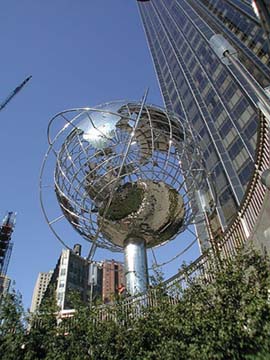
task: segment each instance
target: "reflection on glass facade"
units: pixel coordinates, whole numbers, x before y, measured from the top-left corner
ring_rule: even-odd
[[[255,13],[250,2],[239,0],[217,0],[213,1],[209,0],[192,1],[197,12],[211,27],[215,32],[224,34],[234,47],[238,49],[239,59],[253,75],[262,86],[268,86],[270,79],[270,73],[269,69],[270,63],[269,40],[265,32],[261,27],[261,23]]]
[[[249,180],[254,168],[258,115],[254,95],[245,88],[245,84],[242,78],[236,79],[236,75],[233,70],[228,70],[219,60],[211,49],[208,42],[212,35],[216,33],[222,33],[240,51],[240,58],[248,69],[253,69],[253,75],[265,87],[270,85],[269,59],[265,49],[267,45],[263,32],[249,3],[236,0],[227,1],[217,0],[150,0],[143,2],[138,2],[141,15],[165,103],[168,110],[174,111],[186,118],[201,136],[206,144],[205,158],[209,169],[214,175],[217,188],[218,204],[217,212],[222,229],[226,228],[235,215],[243,197]],[[201,242],[202,249],[208,247],[207,243]]]
[[[252,3],[251,4],[256,15],[260,21],[261,24],[266,36],[268,40],[268,51],[270,54],[270,0],[250,0],[248,1]]]

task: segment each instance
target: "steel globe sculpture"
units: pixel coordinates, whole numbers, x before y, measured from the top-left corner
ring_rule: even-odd
[[[91,261],[97,246],[114,251],[124,251],[127,289],[131,295],[145,292],[148,284],[148,277],[146,249],[155,247],[171,240],[186,229],[194,220],[196,213],[194,204],[197,194],[205,189],[207,176],[201,161],[202,157],[201,151],[186,122],[156,106],[146,105],[145,99],[141,102],[113,102],[101,105],[95,108],[73,109],[57,114],[50,122],[48,129],[49,150],[45,157],[42,173],[49,154],[53,154],[55,158],[54,183],[54,190],[63,215],[85,240],[92,243],[88,257]],[[58,121],[59,125],[52,138],[53,127]],[[47,218],[50,225],[58,219],[51,221]],[[45,216],[46,212],[42,204]]]

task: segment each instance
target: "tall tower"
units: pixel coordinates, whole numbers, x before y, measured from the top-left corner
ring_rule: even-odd
[[[16,214],[12,212],[8,212],[6,216],[4,218],[0,227],[0,274],[2,275],[6,275],[9,262],[13,246],[11,239],[15,224],[15,220]]]
[[[102,271],[102,299],[104,303],[108,303],[113,297],[114,295],[118,293],[118,290],[121,285],[121,284],[125,284],[124,268],[123,264],[114,260],[105,260],[104,262],[103,260]]]
[[[78,294],[83,302],[87,303],[90,294],[89,271],[89,264],[87,260],[81,256],[81,246],[76,244],[73,249],[73,251],[69,249],[63,249],[52,274],[46,290],[42,299],[47,299],[52,296],[56,296],[56,303],[60,310],[67,310],[72,308],[72,296],[73,292]]]
[[[53,271],[48,271],[50,272],[39,272],[37,280],[34,289],[32,297],[32,299],[30,311],[31,312],[33,313],[37,311],[40,305],[46,290],[51,278]]]
[[[270,0],[252,0],[252,5],[255,13],[259,19],[263,28],[265,32],[265,34],[268,40],[268,51],[270,54]]]
[[[8,292],[10,284],[10,280],[6,275],[13,246],[13,241],[12,243],[11,238],[14,228],[15,224],[15,220],[16,214],[12,212],[8,212],[4,218],[0,227],[0,296]]]
[[[270,83],[269,54],[267,50],[267,38],[251,6],[251,2],[235,0],[151,0],[141,1],[137,0],[149,46],[155,67],[164,101],[168,110],[173,110],[192,124],[193,128],[200,134],[206,150],[205,159],[209,170],[215,178],[217,197],[217,212],[216,219],[220,225],[221,230],[225,230],[233,219],[242,200],[250,178],[254,170],[255,153],[259,118],[257,107],[257,99],[255,95],[247,86],[243,78],[239,76],[234,69],[230,69],[222,64],[210,47],[209,40],[215,33],[221,33],[238,51],[240,60],[262,86],[267,87]],[[202,251],[210,245],[204,230],[205,226],[197,226]]]

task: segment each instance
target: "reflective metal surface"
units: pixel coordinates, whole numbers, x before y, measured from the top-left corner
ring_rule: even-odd
[[[104,106],[102,112],[90,111],[86,112],[84,119],[81,120],[77,127],[83,131],[82,135],[83,139],[90,143],[93,147],[97,149],[101,149],[106,148],[108,141],[114,137],[117,123],[119,122],[121,118],[119,115],[114,114],[110,113],[115,110],[115,106],[108,106],[110,112],[106,113],[106,106]],[[116,105],[119,107],[119,104]]]
[[[144,240],[139,239],[135,238],[130,238],[126,240],[124,248],[125,262],[126,287],[129,295],[134,295],[146,292],[148,285],[147,261],[145,244]]]
[[[169,240],[185,229],[193,219],[190,206],[195,190],[203,188],[206,176],[200,162],[201,154],[188,126],[174,115],[167,113],[155,106],[144,105],[141,109],[141,103],[123,102],[105,104],[94,109],[84,109],[78,112],[63,113],[59,114],[67,123],[55,136],[51,136],[51,126],[47,132],[52,149],[56,157],[55,182],[55,190],[58,201],[65,216],[81,235],[89,241],[94,241],[96,245],[115,250],[120,250],[127,236],[140,232],[140,237],[146,241],[147,247],[159,245]],[[186,179],[188,187],[183,186]]]
[[[49,123],[48,132],[49,149],[44,161],[42,169],[43,174],[48,156],[51,154],[55,157],[54,190],[63,215],[58,215],[51,219],[46,215],[41,192],[41,202],[47,221],[60,241],[64,242],[55,229],[64,216],[84,239],[92,244],[88,258],[92,259],[96,246],[116,251],[124,250],[125,254],[129,289],[131,293],[144,291],[147,283],[146,258],[145,249],[161,245],[174,238],[191,224],[196,217],[196,207],[191,212],[191,203],[195,201],[196,191],[205,190],[208,176],[201,161],[203,157],[189,126],[175,115],[155,106],[145,104],[145,99],[141,102],[120,102],[108,103],[93,109],[74,109],[57,114]],[[134,244],[134,239],[141,240]]]
[[[237,55],[237,52],[227,40],[220,34],[215,34],[210,38],[209,43],[211,47],[214,51],[218,57],[225,65],[229,65],[230,63],[225,54],[227,52],[232,54]]]
[[[161,182],[155,182],[149,180],[145,181],[140,181],[133,183],[128,183],[118,189],[105,217],[99,216],[98,222],[103,221],[103,225],[102,232],[104,236],[116,245],[123,246],[126,239],[137,234],[144,240],[148,248],[152,247],[169,240],[174,235],[180,230],[184,220],[185,211],[182,197],[172,188]]]

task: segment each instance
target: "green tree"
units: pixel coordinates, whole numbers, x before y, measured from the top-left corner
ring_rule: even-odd
[[[0,297],[0,352],[2,360],[12,360],[17,359],[19,360],[23,358],[24,335],[25,331],[23,320],[24,315],[21,298],[21,295],[17,293],[13,290],[12,292],[7,294]]]
[[[203,277],[187,277],[188,285],[183,288],[177,286],[169,291],[163,286],[159,273],[155,288],[151,290],[151,300],[132,301],[126,306],[126,299],[119,298],[112,306],[85,306],[75,294],[72,300],[75,311],[73,317],[57,321],[57,308],[53,299],[44,303],[39,313],[32,318],[30,331],[25,332],[22,318],[23,314],[19,298],[14,294],[6,298],[1,305],[1,334],[0,347],[2,359],[7,360],[17,359],[34,360],[40,359],[53,360],[178,360],[184,359],[195,360],[261,360],[270,358],[270,314],[269,291],[270,287],[269,258],[252,250],[241,252],[230,261],[219,263],[213,261],[207,275]]]
[[[38,312],[34,314],[29,314],[27,319],[29,324],[28,331],[26,335],[25,346],[25,351],[24,358],[28,360],[46,359],[49,354],[53,353],[56,343],[58,333],[57,322],[57,317],[58,309],[53,295],[44,300],[41,305]]]
[[[268,289],[270,289],[269,266],[269,259],[253,250],[240,253],[229,262],[223,262],[222,266],[213,262],[208,276],[211,280],[197,277],[189,281],[188,287],[184,289],[178,288],[170,295],[165,293],[161,284],[155,293],[156,301],[154,306],[141,306],[139,310],[134,307],[139,316],[134,318],[131,311],[129,320],[116,320],[98,322],[95,331],[95,343],[92,344],[94,359],[211,359],[244,359],[248,356],[254,356],[260,353],[269,354],[270,346],[269,336],[270,322],[270,310],[268,296]],[[172,296],[178,297],[178,302],[173,305]]]

